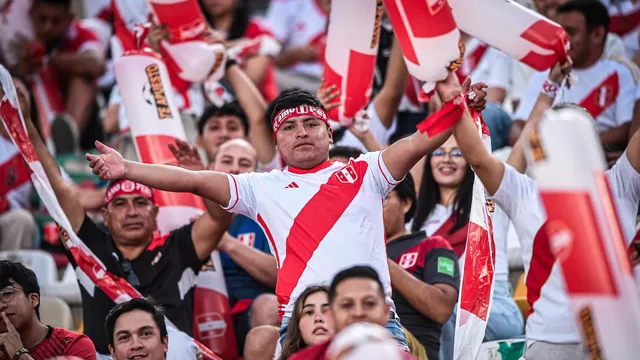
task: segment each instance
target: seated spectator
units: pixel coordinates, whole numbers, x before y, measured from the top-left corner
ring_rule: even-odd
[[[208,106],[198,121],[198,135],[195,141],[199,147],[203,148],[207,157],[207,163],[212,163],[219,148],[224,143],[233,139],[240,139],[244,138],[248,135],[249,125],[246,116],[244,112],[238,103],[234,102],[226,102],[223,106],[219,107],[212,105]]]
[[[48,151],[30,120],[28,110],[21,106],[28,126],[29,135],[58,200],[74,231],[106,267],[106,271],[123,278],[144,295],[151,295],[168,309],[167,316],[179,329],[187,334],[193,334],[193,291],[195,276],[209,257],[229,223],[230,216],[218,207],[209,207],[215,215],[207,212],[192,223],[162,236],[155,232],[157,228],[156,218],[158,209],[154,201],[152,189],[136,183],[123,181],[112,182],[108,187],[102,212],[108,232],[103,231],[83,211],[75,189],[62,179],[55,160]],[[86,333],[93,341],[99,354],[108,354],[108,342],[102,329],[102,321],[115,304],[100,289],[79,279],[83,303],[83,315]],[[171,347],[181,355],[190,350],[190,344],[177,341]],[[68,259],[76,266],[73,256],[67,252]],[[189,348],[181,351],[181,345]]]
[[[326,29],[330,4],[330,0],[307,0],[293,1],[283,0],[281,1],[272,1],[266,15],[266,19],[275,36],[283,44],[283,51],[276,57],[275,62],[277,67],[276,78],[280,90],[287,90],[293,88],[300,88],[314,93],[319,88],[323,69],[322,60],[326,38]]]
[[[0,308],[2,320],[0,324],[0,360],[18,359],[22,360],[45,359],[57,356],[75,356],[81,359],[90,360],[96,360],[96,351],[94,345],[86,335],[80,334],[60,328],[56,328],[43,324],[40,320],[40,290],[35,273],[19,263],[3,260],[0,264]]]
[[[114,360],[121,360],[141,358],[152,360],[164,360],[168,351],[169,342],[167,328],[165,322],[165,315],[163,309],[150,298],[135,298],[129,301],[116,305],[108,314],[105,320],[106,335],[109,340],[109,350]]]
[[[329,288],[329,302],[337,335],[345,328],[352,324],[364,322],[385,326],[389,320],[391,312],[390,305],[386,302],[382,283],[376,271],[368,266],[356,266],[343,270],[336,274]],[[326,358],[327,351],[334,340],[329,340],[322,343],[306,348],[290,357],[291,360],[322,360]],[[416,359],[407,352],[404,352],[406,359]],[[390,336],[394,331],[403,332],[399,327],[390,331]]]
[[[411,219],[415,210],[416,198],[415,187],[410,173],[392,191],[384,201],[384,220],[387,243],[387,253],[390,259],[389,266],[393,290],[393,300],[404,327],[414,335],[426,351],[428,358],[437,359],[440,346],[441,327],[450,317],[458,298],[458,290],[460,286],[460,272],[458,266],[458,259],[451,246],[444,238],[437,236],[427,238],[424,231],[408,233],[405,228],[405,223]]]
[[[71,0],[34,0],[29,14],[33,29],[34,38],[19,37],[14,39],[10,48],[14,59],[9,58],[7,63],[14,75],[28,79],[35,94],[43,132],[46,138],[51,135],[58,154],[74,152],[79,145],[79,136],[87,124],[94,108],[97,91],[96,79],[104,72],[104,50],[97,36],[90,30],[74,20],[71,10]],[[46,66],[44,60],[47,56]]]
[[[330,310],[328,296],[328,288],[324,286],[311,286],[304,291],[298,298],[295,303],[290,325],[287,329],[287,335],[282,347],[283,348],[279,360],[287,360],[295,353],[307,347],[315,345],[330,339],[334,334],[334,325]]]
[[[228,46],[233,46],[241,43],[242,41],[255,39],[262,35],[273,36],[266,21],[256,18],[252,18],[252,9],[253,1],[247,0],[234,0],[230,1],[214,0],[200,0],[201,8],[211,27],[225,34],[225,44]],[[245,61],[242,67],[252,81],[259,89],[266,101],[271,101],[277,97],[278,93],[278,89],[275,78],[275,71],[272,58],[265,55],[261,55],[252,57]]]
[[[560,84],[550,84],[544,88],[554,89],[555,102],[571,102],[581,105],[595,118],[601,141],[610,157],[611,164],[615,161],[626,145],[629,138],[630,124],[633,118],[633,109],[636,98],[637,79],[640,73],[635,64],[623,59],[607,56],[605,46],[609,23],[609,18],[606,7],[599,0],[572,0],[557,8],[556,21],[565,28],[570,37],[571,43],[569,54],[573,62],[572,76],[574,80],[568,89],[566,79]],[[531,113],[541,88],[550,71],[536,72],[532,77],[516,111],[509,141],[514,144],[522,130],[524,123]],[[555,97],[555,92],[559,92],[561,96]]]
[[[218,244],[229,301],[234,320],[234,326],[239,352],[242,355],[247,334],[252,328],[262,326],[279,326],[278,302],[274,292],[277,274],[277,263],[270,250],[268,240],[262,229],[257,223],[243,215],[237,214],[227,231]],[[255,171],[257,160],[256,150],[244,139],[232,139],[219,146],[210,168],[213,170],[235,175]],[[189,147],[186,142],[179,142],[178,150],[171,146],[180,166],[193,170],[203,170],[204,168],[195,147]]]

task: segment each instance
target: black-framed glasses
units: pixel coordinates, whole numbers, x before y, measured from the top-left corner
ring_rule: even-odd
[[[7,304],[13,300],[15,298],[16,292],[21,291],[23,290],[18,288],[12,287],[7,287],[7,288],[1,291],[0,292],[0,302]]]
[[[446,155],[448,155],[453,159],[459,159],[463,157],[463,155],[461,151],[457,149],[449,151],[441,150],[443,149],[439,149],[432,152],[432,157],[441,158],[442,158]]]
[[[128,260],[125,259],[120,262],[120,264],[124,272],[127,282],[135,288],[139,287],[140,285],[140,281],[137,275],[133,269],[132,263]]]

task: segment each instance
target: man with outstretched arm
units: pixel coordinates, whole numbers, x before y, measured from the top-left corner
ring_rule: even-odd
[[[28,98],[22,90],[18,90],[22,112],[27,126],[28,134],[56,196],[74,231],[105,266],[107,271],[123,278],[145,296],[152,296],[167,309],[167,316],[183,333],[192,334],[194,278],[217,245],[231,220],[230,215],[216,206],[210,206],[212,212],[207,212],[192,223],[162,236],[156,232],[158,208],[154,200],[154,194],[150,187],[128,180],[112,181],[108,187],[102,212],[108,232],[103,231],[85,213],[78,198],[77,188],[65,181],[61,175],[58,164],[41,139],[30,118]],[[109,354],[108,343],[103,327],[104,318],[115,305],[103,292],[84,277],[79,277],[83,306],[83,316],[85,323],[85,333],[95,344],[99,359]],[[190,359],[188,355],[193,348],[186,337],[172,337],[172,348],[169,352],[169,359]],[[76,266],[73,256],[67,251],[68,259]],[[5,95],[0,88],[0,99]]]
[[[274,109],[270,116],[277,148],[288,167],[282,171],[229,175],[213,171],[195,172],[168,166],[143,164],[124,160],[116,151],[100,143],[96,144],[102,155],[86,155],[94,172],[104,179],[111,180],[125,178],[163,190],[193,193],[211,200],[228,210],[245,215],[259,223],[270,241],[279,268],[276,289],[282,321],[281,328],[284,335],[297,295],[309,285],[328,282],[338,271],[357,264],[370,264],[377,270],[384,284],[387,300],[391,303],[391,291],[382,223],[382,200],[416,163],[421,158],[441,145],[450,134],[449,130],[434,137],[418,132],[395,143],[384,151],[368,153],[346,164],[328,161],[329,146],[333,141],[325,109],[314,95],[305,91],[292,91],[275,98]],[[450,75],[447,80],[438,84],[436,89],[444,102],[452,101],[460,95],[462,90],[454,75]],[[406,338],[394,315],[388,325],[402,346],[406,347]]]
[[[532,310],[526,322],[527,349],[525,355],[527,359],[583,359],[585,355],[574,318],[569,310],[569,302],[560,268],[549,248],[545,227],[547,219],[536,183],[529,177],[520,173],[525,167],[523,148],[526,135],[520,138],[509,161],[515,166],[504,164],[486,151],[471,118],[466,114],[454,127],[454,135],[463,154],[485,186],[492,199],[510,218],[518,235],[523,250],[528,298]],[[610,182],[615,200],[620,205],[622,226],[628,241],[633,233],[640,195],[640,133],[636,133],[630,142],[626,151],[606,174]],[[547,82],[549,86],[543,86],[527,126],[535,126],[535,121],[550,107],[555,97],[553,90],[563,79],[568,70],[566,65],[558,65],[550,72]],[[576,107],[573,104],[558,105]]]

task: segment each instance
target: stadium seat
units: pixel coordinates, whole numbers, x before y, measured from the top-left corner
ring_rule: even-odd
[[[73,319],[70,307],[66,302],[59,298],[43,296],[40,300],[40,310],[41,320],[44,324],[53,326],[54,327],[63,328],[69,330],[73,330]]]
[[[81,304],[81,299],[80,290],[77,282],[75,279],[75,273],[69,264],[62,279],[58,281],[58,272],[56,264],[52,256],[47,252],[40,250],[19,250],[17,251],[8,251],[0,252],[0,260],[9,260],[22,263],[36,274],[41,290],[41,296],[57,297],[70,304]]]
[[[527,291],[525,283],[525,276],[526,275],[522,274],[515,289],[513,298],[520,310],[524,318],[526,319],[526,316],[530,308],[529,304],[527,300]]]

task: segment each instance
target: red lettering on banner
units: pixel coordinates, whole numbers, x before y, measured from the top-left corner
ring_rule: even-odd
[[[30,181],[30,175],[31,171],[20,153],[17,153],[4,163],[0,165],[0,197],[3,197],[13,190]]]
[[[346,210],[360,190],[368,167],[366,161],[351,161],[349,166],[353,168],[357,177],[354,183],[341,182],[337,176],[330,176],[329,179],[307,203],[301,210],[294,220],[286,240],[286,255],[278,274],[276,293],[281,308],[289,302],[290,297],[313,254],[321,242]]]
[[[580,105],[586,109],[595,119],[599,116],[610,106],[614,103],[619,93],[619,80],[618,73],[614,72],[598,85],[581,101]]]
[[[563,242],[560,247],[569,247],[569,249],[562,249],[560,260],[568,294],[599,295],[618,295],[610,264],[608,259],[606,247],[602,240],[602,230],[599,226],[590,196],[588,192],[561,193],[553,192],[540,192],[549,219],[545,228],[550,248],[556,247],[555,242]]]

